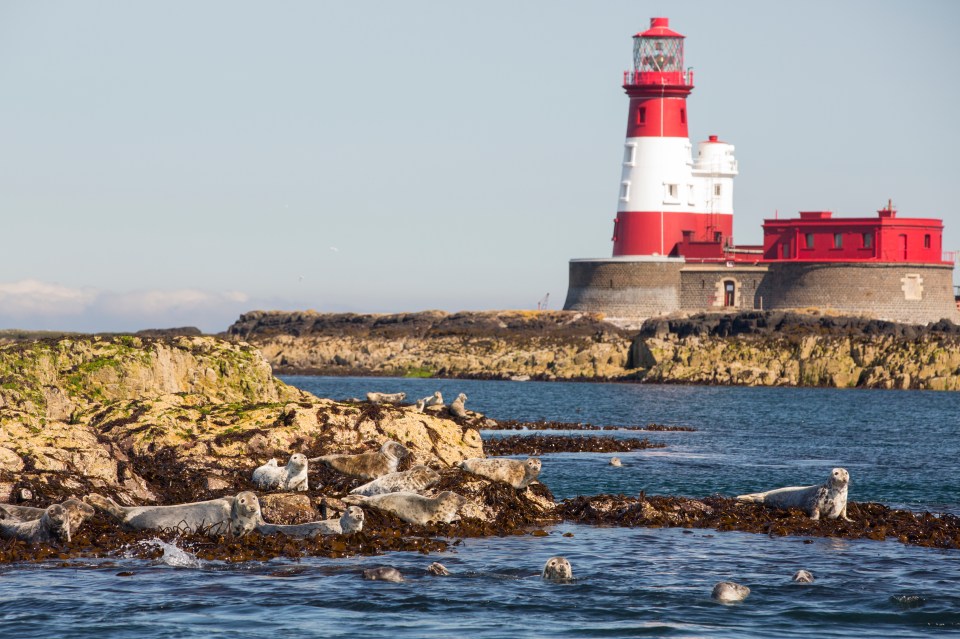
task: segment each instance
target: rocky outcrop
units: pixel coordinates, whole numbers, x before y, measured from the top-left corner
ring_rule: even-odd
[[[449,314],[438,311],[389,315],[323,314],[310,311],[294,313],[255,311],[243,315],[226,332],[230,338],[244,340],[258,347],[278,372],[502,378],[527,377],[538,379],[613,379],[628,375],[628,354],[633,333],[606,322],[602,315],[576,312],[518,311],[472,312]]]
[[[740,315],[710,316],[648,322],[635,340],[631,353],[631,361],[638,369],[636,377],[648,382],[782,386],[816,386],[948,390],[960,390],[960,329],[948,321],[924,327],[857,318],[824,317],[777,313],[745,313]]]
[[[421,414],[411,407],[340,403],[315,397],[278,381],[259,351],[248,345],[206,337],[115,337],[75,337],[9,344],[0,349],[0,502],[21,501],[46,503],[86,492],[100,492],[127,504],[161,501],[174,502],[209,498],[248,489],[251,470],[273,456],[285,460],[293,451],[313,455],[374,449],[389,438],[401,442],[413,452],[410,462],[446,467],[462,459],[483,455],[479,433],[434,411]]]

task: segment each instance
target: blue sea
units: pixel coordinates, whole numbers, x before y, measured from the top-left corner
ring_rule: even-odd
[[[911,547],[895,542],[794,538],[705,530],[621,528],[560,524],[548,528],[549,535],[470,539],[439,554],[402,553],[349,559],[285,559],[239,565],[202,561],[163,541],[164,558],[151,562],[125,557],[0,567],[0,632],[11,637],[401,637],[914,637],[960,635],[960,552]],[[782,486],[821,483],[835,465],[850,470],[850,498],[914,510],[960,514],[960,394],[913,391],[758,388],[294,376],[284,380],[317,395],[342,399],[376,391],[405,391],[412,400],[440,390],[448,400],[464,391],[468,407],[495,419],[546,420],[613,426],[673,425],[695,427],[695,432],[653,432],[641,434],[668,447],[620,454],[623,467],[610,467],[608,454],[545,454],[540,478],[559,499],[605,492],[702,496],[731,495]],[[741,603],[723,606],[709,599],[714,583],[728,579],[751,587],[751,595]],[[559,554],[571,560],[576,578],[572,583],[549,583],[538,577],[545,560]],[[403,584],[364,581],[361,570],[384,565],[397,567],[407,579]],[[802,567],[817,576],[814,584],[793,584],[791,575]],[[435,578],[424,571],[432,561],[441,561],[453,575]],[[634,431],[569,432],[563,434],[635,437]],[[524,431],[483,431],[484,438],[520,434]]]

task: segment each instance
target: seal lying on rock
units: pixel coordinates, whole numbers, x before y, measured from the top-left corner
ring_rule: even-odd
[[[428,498],[411,492],[398,492],[367,497],[362,495],[348,495],[342,500],[346,503],[358,504],[392,513],[405,522],[413,524],[426,525],[432,522],[450,523],[457,517],[459,510],[467,501],[465,497],[451,491],[445,491],[432,498]]]
[[[716,584],[711,593],[711,598],[716,601],[723,603],[732,603],[744,600],[750,594],[750,588],[733,582],[723,581]]]
[[[525,488],[537,478],[541,469],[541,460],[531,457],[524,461],[502,458],[475,458],[464,460],[458,463],[458,467],[467,472],[495,481],[503,482],[517,489]]]
[[[450,414],[456,417],[465,418],[468,416],[465,407],[465,402],[467,398],[466,394],[460,393],[454,401],[450,404],[449,409]]]
[[[399,492],[405,492],[420,493],[439,481],[440,474],[426,466],[418,465],[406,471],[387,474],[351,490],[350,494],[369,496]]]
[[[286,466],[282,468],[278,467],[276,459],[272,459],[268,462],[254,470],[252,480],[257,487],[263,490],[289,490],[304,491],[308,490],[308,460],[303,454],[295,453],[290,458]]]
[[[256,530],[262,534],[266,535],[274,533],[281,533],[288,536],[298,538],[310,538],[322,535],[330,535],[349,534],[361,531],[364,523],[364,514],[362,509],[356,506],[350,506],[339,519],[334,519],[291,525],[281,525],[261,523],[256,526]]]
[[[425,397],[417,401],[418,412],[423,412],[424,407],[437,406],[443,406],[444,403],[442,395],[440,391],[436,391],[432,396]]]
[[[367,401],[373,404],[379,404],[383,403],[396,404],[401,402],[406,398],[406,394],[402,392],[398,393],[388,393],[368,392],[366,395]]]
[[[28,515],[35,510],[41,511],[39,517],[27,520],[14,520],[6,519],[0,520],[0,537],[17,539],[34,543],[49,543],[57,541],[65,541],[70,542],[72,538],[72,531],[77,529],[82,523],[94,515],[95,511],[87,504],[79,500],[71,498],[59,504],[53,504],[45,509],[33,509],[29,507],[14,507],[25,509],[20,511],[20,515]]]
[[[16,522],[31,521],[42,517],[46,509],[42,508],[27,506],[21,506],[9,504],[0,504],[0,520],[4,520]]]
[[[368,480],[372,480],[387,474],[396,472],[400,460],[409,454],[405,447],[395,441],[389,440],[383,444],[378,452],[363,453],[354,455],[336,454],[310,458],[308,462],[319,462],[350,476]]]
[[[543,579],[554,581],[564,581],[573,579],[573,573],[571,563],[564,557],[558,555],[547,560],[544,567],[541,575]]]
[[[254,493],[245,490],[234,497],[227,497],[206,501],[175,505],[123,507],[118,505],[111,499],[95,494],[87,495],[84,500],[98,510],[112,517],[127,529],[136,530],[153,530],[174,529],[186,532],[205,532],[210,535],[231,535],[240,537],[253,530],[261,520],[260,501]]]
[[[828,480],[824,484],[811,486],[781,488],[765,492],[736,496],[739,501],[762,503],[766,505],[784,509],[797,508],[805,511],[811,519],[817,520],[822,516],[828,519],[835,519],[839,517],[846,521],[852,521],[847,516],[847,499],[849,479],[848,471],[842,468],[834,468]]]

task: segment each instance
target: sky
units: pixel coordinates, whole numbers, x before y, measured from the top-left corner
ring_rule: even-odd
[[[686,64],[694,68],[696,86],[687,103],[693,145],[713,133],[736,146],[734,241],[760,244],[762,219],[809,210],[833,210],[836,215],[871,216],[891,198],[901,215],[944,219],[944,250],[960,249],[956,164],[960,3],[943,1],[678,2],[538,0],[324,2],[320,1],[166,0],[162,2],[0,0],[0,328],[107,331],[186,326],[222,332],[245,311],[397,312],[534,308],[549,293],[548,308],[563,307],[570,259],[611,255],[628,100],[620,84],[631,63],[632,35],[647,28],[651,16],[665,16],[686,39]]]

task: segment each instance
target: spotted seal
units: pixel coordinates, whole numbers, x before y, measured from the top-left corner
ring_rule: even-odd
[[[401,583],[405,581],[401,573],[396,568],[383,566],[371,569],[364,570],[362,574],[364,579],[375,581],[384,581],[394,583]]]
[[[364,523],[364,514],[362,509],[356,506],[350,506],[339,519],[332,519],[293,525],[286,525],[270,524],[263,522],[256,526],[256,530],[262,534],[266,535],[274,533],[278,533],[297,538],[310,538],[323,535],[330,535],[349,534],[361,531]]]
[[[37,509],[30,507],[13,507],[20,517],[31,517],[39,510],[39,517],[27,519],[0,519],[0,537],[17,539],[33,543],[49,543],[59,541],[72,542],[72,532],[95,514],[94,508],[79,500],[71,498],[61,503],[51,505],[44,509]]]
[[[261,490],[283,490],[304,491],[308,490],[308,461],[304,454],[294,453],[290,458],[286,466],[282,468],[278,467],[276,458],[253,470],[252,482]]]
[[[350,495],[343,498],[344,503],[357,504],[392,513],[405,522],[420,525],[426,525],[432,522],[449,523],[457,518],[459,510],[467,501],[465,497],[451,491],[443,491],[433,498],[429,498],[410,492],[397,492],[374,496]]]
[[[390,393],[368,392],[366,395],[367,401],[373,404],[384,404],[382,403],[396,404],[401,402],[406,398],[406,394],[404,392],[394,393]]]
[[[400,444],[389,439],[381,447],[379,451],[353,455],[335,454],[311,458],[307,461],[313,463],[320,462],[342,473],[363,479],[372,480],[387,474],[397,472],[399,461],[409,454],[408,450]]]
[[[711,598],[716,601],[723,603],[733,603],[742,601],[750,594],[750,588],[730,581],[723,581],[717,583],[714,587],[711,594]]]
[[[567,581],[573,579],[573,573],[571,564],[565,557],[559,556],[554,556],[547,560],[545,564],[541,575],[543,579],[554,581]]]
[[[127,529],[136,530],[153,530],[174,529],[186,532],[205,532],[210,535],[229,535],[240,537],[253,530],[262,519],[259,500],[253,492],[245,491],[234,496],[199,502],[162,506],[146,506],[124,507],[117,504],[111,499],[95,494],[87,495],[84,500],[98,510],[110,516]]]
[[[458,463],[458,467],[465,471],[491,480],[505,483],[516,489],[524,489],[537,478],[541,469],[541,460],[531,457],[524,461],[502,458],[475,458],[464,460]]]
[[[465,403],[468,398],[466,394],[460,393],[454,401],[452,402],[448,408],[450,414],[456,417],[465,418],[468,416],[465,408]]]
[[[848,471],[842,468],[834,468],[825,484],[810,486],[781,488],[765,492],[742,495],[737,496],[738,501],[762,503],[768,506],[786,509],[791,508],[798,508],[805,511],[811,519],[818,520],[822,516],[828,519],[835,519],[839,517],[846,521],[853,521],[847,517],[847,499],[849,480]]]
[[[351,490],[350,494],[370,496],[395,492],[404,492],[421,493],[425,490],[439,481],[440,474],[424,465],[417,465],[406,471],[387,474]]]

